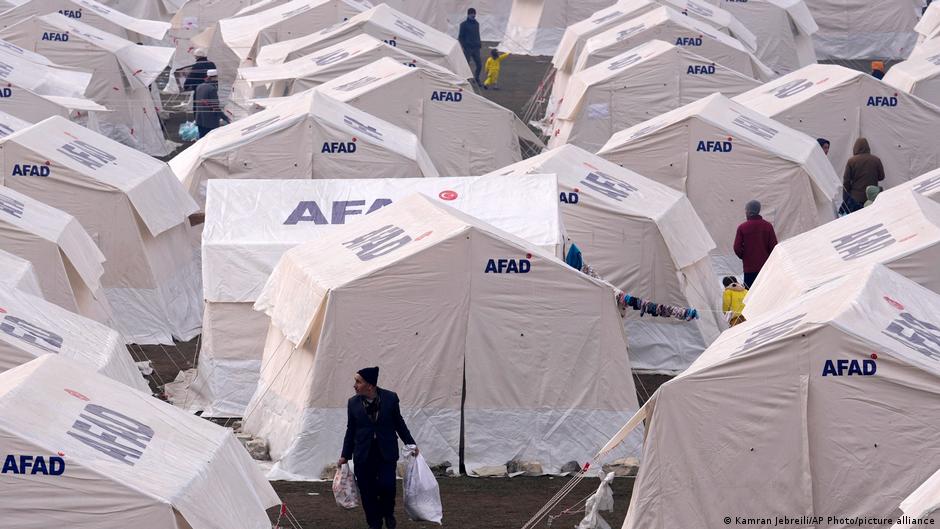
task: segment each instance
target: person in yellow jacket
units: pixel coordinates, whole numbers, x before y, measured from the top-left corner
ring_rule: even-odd
[[[729,316],[729,323],[732,327],[745,321],[743,316],[744,302],[744,298],[749,291],[739,283],[736,278],[732,276],[728,276],[723,279],[724,290],[722,311]]]
[[[508,52],[500,53],[497,49],[492,49],[485,63],[486,78],[483,84],[485,90],[491,88],[498,89],[498,82],[500,74],[502,61],[510,54]]]

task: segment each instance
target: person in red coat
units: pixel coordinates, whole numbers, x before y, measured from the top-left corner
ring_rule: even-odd
[[[746,204],[745,211],[747,220],[737,228],[734,244],[735,254],[743,261],[744,283],[745,287],[750,289],[758,274],[769,257],[773,249],[777,244],[777,238],[772,224],[762,218],[760,214],[761,206],[760,202],[753,200]]]

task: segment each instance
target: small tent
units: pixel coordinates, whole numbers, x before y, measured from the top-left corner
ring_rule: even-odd
[[[45,355],[0,375],[0,453],[7,454],[0,482],[0,494],[4,499],[0,511],[6,523],[19,527],[62,527],[65,522],[70,529],[124,529],[131,527],[154,529],[214,529],[220,527],[268,529],[272,526],[265,509],[281,504],[273,489],[230,430],[191,415],[109,379],[72,360],[59,355]]]
[[[173,402],[193,410],[202,409],[204,416],[242,416],[257,384],[269,318],[251,308],[282,254],[294,246],[320,238],[415,192],[422,193],[490,223],[531,243],[551,254],[562,257],[564,248],[555,177],[547,175],[535,175],[508,181],[499,177],[470,177],[327,180],[221,180],[210,183],[203,240],[203,266],[205,309],[202,343],[195,383],[176,392],[168,391]]]
[[[866,137],[874,154],[881,158],[886,172],[885,187],[892,187],[940,166],[940,144],[933,139],[940,136],[940,108],[878,80],[868,74],[833,65],[811,65],[736,97],[735,101],[815,138],[827,138],[831,143],[829,159],[840,175],[852,153],[853,144],[858,137]]]
[[[202,207],[205,203],[206,185],[209,179],[261,177],[271,179],[295,178],[300,179],[406,177],[438,177],[437,171],[417,137],[413,134],[348,105],[328,98],[314,89],[286,99],[276,105],[234,123],[215,130],[172,159],[170,165],[187,190]]]
[[[510,183],[533,172],[557,173],[562,220],[570,242],[582,251],[584,260],[603,278],[630,295],[651,301],[695,308],[701,317],[693,321],[643,316],[628,310],[624,322],[633,370],[674,374],[686,368],[718,335],[725,326],[720,315],[721,290],[714,277],[709,253],[714,247],[714,242],[688,200],[680,193],[574,146],[565,145],[495,172],[491,176],[505,176]]]
[[[891,529],[910,529],[927,525],[940,516],[940,483],[940,469],[915,490],[898,506],[907,518],[899,517],[898,523],[892,525]]]
[[[936,106],[940,106],[940,54],[908,59],[896,64],[889,69],[883,80],[887,84],[892,86],[902,91],[916,96]]]
[[[94,0],[25,0],[16,7],[0,12],[0,28],[4,29],[31,17],[38,17],[57,12],[69,18],[77,20],[103,31],[130,41],[139,42],[149,39],[151,44],[163,40],[170,28],[170,24],[164,21],[140,19],[128,15]]]
[[[428,61],[443,67],[463,79],[471,78],[472,74],[459,44],[456,39],[399,12],[384,4],[380,4],[351,18],[344,22],[320,31],[290,40],[269,45],[263,47],[258,55],[257,63],[261,65],[282,63],[310,54],[341,42],[360,34],[368,34],[391,45],[402,49]]]
[[[74,217],[11,189],[0,186],[0,248],[30,262],[36,271],[43,298],[61,307],[101,323],[110,324],[112,316],[110,307],[101,290],[101,278],[104,273],[102,263],[106,260],[90,236]]]
[[[909,191],[887,194],[879,197],[872,206],[841,218],[778,245],[763,268],[748,294],[745,314],[747,318],[764,316],[781,303],[786,303],[857,268],[874,263],[882,264],[940,294],[940,267],[935,266],[940,258],[940,204]]]
[[[78,68],[94,74],[84,95],[112,111],[99,114],[99,130],[109,137],[154,156],[166,156],[172,151],[172,145],[165,138],[158,111],[159,102],[155,99],[150,87],[167,66],[173,54],[173,48],[138,45],[58,13],[29,18],[0,31],[0,38],[27,50],[37,53],[62,66]]]
[[[3,311],[0,315],[0,372],[14,368],[42,355],[53,353],[69,358],[105,376],[149,395],[151,390],[135,364],[120,334],[104,325],[74,313],[35,296],[13,288],[2,288],[0,292],[0,307]]]
[[[43,296],[35,270],[31,262],[6,251],[0,250],[0,283],[5,288],[16,289],[26,294],[41,298]]]
[[[889,527],[894,521],[892,514],[906,495],[931,475],[940,456],[940,313],[940,296],[881,266],[859,271],[727,331],[686,371],[661,386],[630,424],[646,420],[647,429],[641,465],[623,528],[676,527],[715,527],[735,516],[741,526]]]
[[[719,94],[715,94],[615,134],[597,154],[686,194],[717,245],[713,258],[719,275],[741,275],[741,261],[732,250],[737,226],[744,221],[744,205],[751,200],[759,200],[763,206],[761,214],[774,225],[779,240],[784,240],[834,219],[841,190],[840,181],[814,139],[732,101]]]
[[[173,343],[172,339],[189,340],[199,333],[202,308],[198,272],[198,251],[193,246],[189,233],[188,216],[197,210],[196,204],[187,196],[167,164],[59,117],[52,117],[0,140],[1,184],[74,215],[94,238],[107,259],[101,284],[115,312],[115,328],[135,343]]]
[[[571,78],[554,121],[549,144],[550,149],[568,143],[596,152],[614,133],[717,92],[732,97],[760,85],[759,81],[694,53],[685,48],[658,40],[653,40],[579,72]]]
[[[766,81],[774,77],[775,73],[762,63],[746,46],[736,39],[719,31],[709,24],[687,16],[669,7],[660,7],[605,31],[587,40],[575,64],[575,73],[625,52],[653,39],[657,39],[692,49],[696,54],[712,60],[717,63],[759,80]]]
[[[874,58],[891,59],[904,59],[917,42],[917,34],[914,30],[924,4],[924,0],[896,0],[877,2],[859,2],[844,0],[805,0],[819,28],[814,38],[818,60],[861,60]]]
[[[611,432],[609,420],[620,425],[637,405],[624,331],[611,285],[591,278],[532,244],[429,198],[412,195],[333,233],[284,253],[254,307],[271,317],[260,380],[245,417],[245,430],[268,441],[275,465],[269,477],[319,477],[342,447],[342,429],[335,426],[345,420],[352,376],[360,365],[380,365],[380,385],[398,390],[402,412],[428,462],[457,461],[460,447],[467,472],[513,460],[538,462],[546,473],[556,474],[567,461],[584,461]],[[620,457],[632,454],[640,434],[621,450]]]

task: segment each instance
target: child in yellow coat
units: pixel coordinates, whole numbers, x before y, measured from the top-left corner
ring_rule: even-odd
[[[500,75],[501,63],[509,54],[508,52],[504,53],[500,53],[497,49],[492,49],[490,55],[487,59],[484,66],[487,75],[483,85],[484,89],[488,89],[491,87],[494,89],[498,89],[498,80]]]
[[[723,284],[725,288],[723,295],[723,305],[722,310],[728,316],[730,326],[734,326],[745,321],[742,314],[744,307],[744,299],[748,292],[748,290],[738,283],[737,279],[731,275],[723,279]]]

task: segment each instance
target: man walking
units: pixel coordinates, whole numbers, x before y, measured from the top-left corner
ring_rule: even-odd
[[[859,137],[853,147],[853,156],[847,161],[843,178],[843,188],[844,208],[849,213],[860,210],[867,199],[867,187],[872,186],[879,186],[881,181],[885,180],[885,172],[881,159],[872,154],[868,140],[863,137]]]
[[[734,244],[735,254],[743,261],[744,281],[744,287],[750,289],[758,275],[777,243],[777,239],[772,224],[762,218],[760,214],[761,208],[760,202],[753,200],[746,204],[745,211],[747,220],[737,228]]]
[[[197,126],[199,131],[199,138],[203,138],[207,134],[220,126],[220,122],[230,123],[230,119],[225,115],[221,108],[218,95],[218,89],[217,70],[211,69],[206,71],[206,77],[205,81],[196,87],[193,102]]]
[[[458,39],[468,64],[472,63],[474,70],[474,80],[479,87],[481,84],[480,77],[482,68],[481,47],[481,41],[479,24],[476,19],[476,10],[473,8],[468,8],[467,17],[459,26],[459,32]]]
[[[347,406],[347,425],[341,456],[337,463],[339,468],[351,458],[354,462],[354,471],[369,529],[381,529],[383,521],[388,529],[395,529],[397,524],[394,514],[396,487],[396,470],[399,454],[396,434],[407,446],[415,443],[402,417],[397,393],[377,387],[379,367],[368,367],[358,371],[355,377],[354,388],[356,395],[349,399]]]

